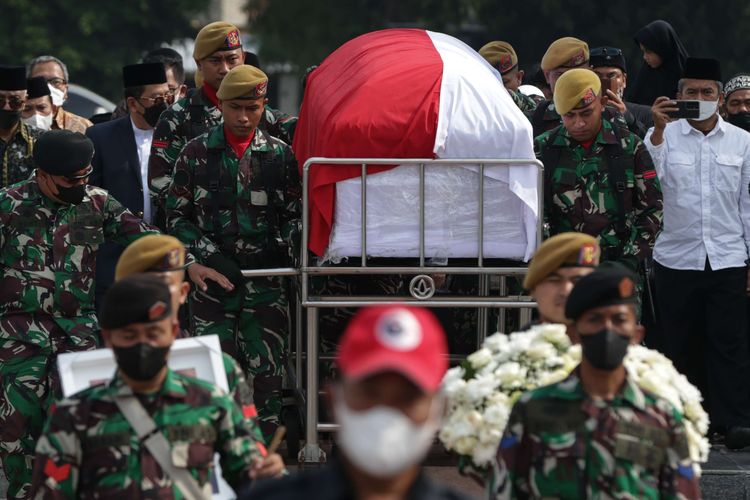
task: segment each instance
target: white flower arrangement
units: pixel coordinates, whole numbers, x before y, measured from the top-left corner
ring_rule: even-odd
[[[469,460],[473,466],[481,471],[486,470],[494,458],[513,405],[523,392],[561,381],[580,363],[581,353],[580,346],[571,344],[564,325],[546,324],[533,327],[529,330],[508,335],[497,333],[487,338],[480,349],[467,357],[466,362],[449,370],[442,383],[448,400],[448,412],[439,436],[444,446]],[[640,387],[667,400],[683,415],[691,456],[699,472],[698,463],[707,461],[710,446],[706,437],[709,423],[708,416],[701,405],[702,395],[686,378],[675,369],[671,361],[659,352],[640,346],[631,346],[625,359],[625,366],[630,376]]]

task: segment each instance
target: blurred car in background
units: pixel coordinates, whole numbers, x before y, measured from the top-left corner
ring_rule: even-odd
[[[69,84],[68,91],[68,97],[63,106],[66,110],[83,117],[88,118],[94,115],[102,113],[110,113],[114,110],[116,105],[112,102],[98,94],[84,87],[74,84]]]

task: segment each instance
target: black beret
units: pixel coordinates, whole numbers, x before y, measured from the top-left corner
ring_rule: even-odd
[[[44,133],[36,140],[33,151],[33,157],[36,167],[52,175],[69,175],[88,167],[91,163],[94,152],[94,146],[91,140],[81,133],[64,130],[51,130]]]
[[[633,304],[637,302],[636,278],[630,270],[620,265],[611,265],[605,267],[601,267],[592,273],[579,279],[568,298],[565,309],[565,314],[568,319],[576,320],[586,311],[600,307],[622,304]]]
[[[122,70],[123,76],[123,86],[125,88],[166,83],[166,72],[162,63],[157,62],[153,63],[143,63],[124,66]]]
[[[40,76],[38,77],[30,78],[27,82],[27,98],[32,99],[51,95],[51,93],[45,77]]]
[[[162,277],[151,274],[144,273],[133,275],[122,279],[114,283],[105,294],[100,315],[100,323],[102,328],[115,329],[138,323],[150,323],[162,320],[171,314],[171,295],[167,284]]]
[[[244,51],[244,64],[253,66],[259,69],[262,69],[260,63],[259,58],[256,54],[252,52]]]
[[[621,50],[613,47],[597,47],[590,50],[589,64],[592,68],[603,67],[616,67],[622,70],[623,72],[627,72],[625,59]]]
[[[720,63],[717,59],[709,58],[697,58],[689,57],[686,60],[682,78],[704,80],[722,81]]]
[[[0,90],[9,91],[27,90],[26,73],[24,66],[0,66]]]

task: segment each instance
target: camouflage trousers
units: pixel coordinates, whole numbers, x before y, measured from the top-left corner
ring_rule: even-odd
[[[218,335],[223,351],[236,359],[249,378],[253,378],[254,399],[258,412],[258,422],[266,440],[270,439],[278,426],[282,405],[282,390],[288,331],[288,301],[284,279],[279,277],[246,279],[244,287],[230,295],[214,296],[197,290],[193,292],[194,335]]]
[[[56,355],[65,352],[93,349],[97,347],[97,337],[90,335],[69,335],[53,318],[43,315],[14,314],[0,317],[0,458],[9,485],[6,498],[28,498],[32,475],[35,444],[42,431],[47,415],[47,408],[62,395],[56,363]]]

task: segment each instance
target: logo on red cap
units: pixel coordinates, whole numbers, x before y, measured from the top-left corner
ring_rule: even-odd
[[[398,351],[407,351],[412,350],[418,347],[422,341],[423,335],[421,326],[417,318],[408,310],[402,309],[389,312],[378,319],[375,329],[376,337],[379,342],[386,347]]]

